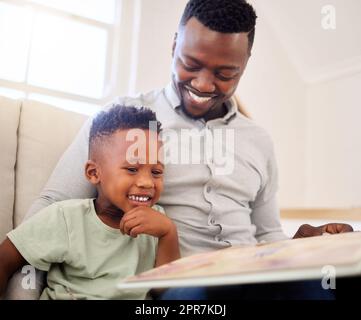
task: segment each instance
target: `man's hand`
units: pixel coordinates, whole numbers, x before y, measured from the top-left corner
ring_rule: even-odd
[[[162,237],[174,229],[175,227],[173,223],[168,217],[161,213],[148,207],[139,206],[125,213],[121,220],[120,225],[120,230],[123,234],[127,234],[132,237],[136,237],[140,234],[147,234],[156,237],[160,238]]]
[[[353,228],[349,225],[348,224],[334,223],[330,223],[321,226],[315,227],[308,224],[304,224],[300,226],[298,230],[292,239],[301,238],[317,236],[320,236],[325,233],[332,234],[342,233],[349,232],[353,232]]]

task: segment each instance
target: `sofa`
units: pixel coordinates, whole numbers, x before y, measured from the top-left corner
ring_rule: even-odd
[[[28,100],[14,100],[0,96],[0,145],[1,149],[0,162],[0,222],[0,242],[5,239],[6,233],[21,223],[28,209],[43,187],[60,157],[72,140],[88,116],[57,108],[46,104]]]

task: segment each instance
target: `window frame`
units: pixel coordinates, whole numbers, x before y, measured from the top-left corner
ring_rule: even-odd
[[[83,24],[97,27],[106,30],[108,36],[105,72],[103,86],[103,97],[98,99],[72,93],[46,88],[39,86],[32,85],[28,83],[28,72],[30,61],[30,49],[28,53],[26,72],[24,81],[20,82],[0,78],[0,87],[19,91],[23,93],[26,100],[30,94],[39,94],[49,96],[56,98],[65,99],[88,103],[101,106],[105,105],[115,94],[119,86],[119,67],[121,35],[121,28],[123,5],[123,0],[115,0],[115,12],[114,23],[110,24],[85,17],[65,11],[36,3],[29,2],[25,0],[0,0],[0,2],[16,6],[32,8],[36,11],[63,18]],[[31,48],[32,36],[31,34],[30,46]]]

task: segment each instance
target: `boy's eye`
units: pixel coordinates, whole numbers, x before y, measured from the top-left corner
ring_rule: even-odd
[[[159,176],[163,175],[163,172],[160,170],[153,170],[152,173],[154,176]]]
[[[137,172],[137,168],[131,167],[126,168],[127,171],[131,173],[136,173]]]

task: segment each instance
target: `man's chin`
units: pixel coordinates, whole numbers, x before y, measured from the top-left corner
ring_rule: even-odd
[[[208,113],[210,109],[207,110],[202,112],[201,110],[198,112],[191,109],[192,110],[187,109],[184,105],[185,104],[181,104],[182,111],[190,118],[194,119],[198,119],[202,118]]]

